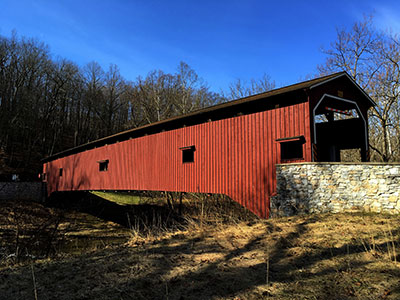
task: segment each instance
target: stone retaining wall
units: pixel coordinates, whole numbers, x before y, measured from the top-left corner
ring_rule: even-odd
[[[42,182],[0,182],[0,200],[5,200],[20,199],[27,200],[42,201]]]
[[[277,194],[271,198],[271,209],[272,215],[292,215],[302,213],[325,212],[362,211],[371,212],[400,213],[400,164],[356,163],[296,163],[294,164],[283,164],[277,165]]]

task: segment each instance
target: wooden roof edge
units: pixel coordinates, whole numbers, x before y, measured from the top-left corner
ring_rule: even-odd
[[[344,71],[337,73],[331,75],[337,75],[330,78],[324,81],[314,84],[308,88],[312,89],[321,85],[325,84],[330,81],[337,79],[343,76],[347,77],[357,88],[366,98],[369,102],[370,102],[371,106],[377,106],[376,102],[365,92],[355,80],[352,76],[351,76],[345,71]]]

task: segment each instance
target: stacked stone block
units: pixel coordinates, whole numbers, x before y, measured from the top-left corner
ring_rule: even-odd
[[[400,164],[356,163],[298,163],[294,164],[283,164],[277,165],[277,195],[271,198],[271,208],[272,214],[291,215],[304,213],[358,211],[392,213],[400,213]]]

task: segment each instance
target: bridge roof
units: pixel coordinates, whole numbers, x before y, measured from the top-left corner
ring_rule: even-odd
[[[347,78],[350,82],[356,86],[363,96],[365,102],[368,107],[377,105],[354,80],[354,79],[345,72],[339,72],[325,76],[287,86],[261,93],[230,101],[194,111],[187,114],[174,117],[124,131],[65,150],[43,159],[42,162],[45,162],[76,153],[98,147],[126,140],[130,138],[156,133],[165,130],[170,130],[186,126],[204,123],[210,119],[215,120],[231,117],[241,113],[245,114],[264,110],[265,106],[259,104],[285,104],[286,99],[280,96],[295,93],[301,93],[343,77]]]

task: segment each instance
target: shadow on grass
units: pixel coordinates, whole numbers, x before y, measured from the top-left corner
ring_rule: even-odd
[[[47,200],[47,205],[53,207],[81,212],[89,214],[104,220],[113,222],[130,229],[141,230],[147,230],[154,227],[163,228],[168,228],[177,224],[183,221],[181,217],[174,213],[165,206],[145,204],[131,205],[120,205],[97,196],[89,192],[77,192],[65,192],[53,193],[51,197]]]
[[[400,299],[400,269],[390,262],[375,266],[377,259],[360,259],[366,251],[358,241],[346,243],[340,247],[328,246],[321,244],[304,246],[304,241],[310,236],[313,224],[323,221],[324,216],[315,215],[302,219],[293,218],[293,226],[286,230],[276,222],[266,222],[264,231],[253,234],[244,242],[238,243],[235,239],[239,231],[225,237],[228,247],[217,237],[211,236],[206,232],[192,235],[174,234],[144,244],[105,249],[45,265],[38,265],[35,270],[39,299],[236,299],[396,299]],[[50,202],[54,206],[86,212],[106,220],[129,226],[127,214],[145,214],[149,220],[152,212],[146,205],[135,212],[132,207],[119,205],[83,194],[79,198],[75,193],[72,199],[68,193]],[[31,297],[32,289],[31,269],[27,267],[11,270],[0,270],[0,288],[9,299],[25,299]],[[394,244],[400,245],[400,231],[397,225],[393,227]],[[375,246],[383,253],[388,251],[388,243],[380,243]],[[171,218],[167,207],[153,213],[164,213],[165,218]],[[269,237],[273,234],[278,237],[275,241]],[[211,234],[219,234],[215,229]],[[144,223],[145,227],[152,223]]]
[[[310,231],[310,225],[320,221],[320,217],[313,216],[293,226],[292,231],[284,231],[278,226],[266,226],[266,230],[251,237],[244,243],[237,243],[231,239],[233,247],[225,247],[217,237],[207,236],[207,233],[192,236],[177,234],[134,247],[119,247],[115,249],[107,249],[43,267],[39,265],[36,275],[38,282],[40,299],[147,299],[317,299],[397,299],[400,294],[400,270],[395,266],[391,267],[390,262],[373,268],[373,275],[367,268],[369,264],[373,264],[377,260],[358,260],[357,256],[365,252],[361,244],[349,243],[338,248],[334,247],[310,246],[302,254],[293,256],[292,249],[297,249]],[[4,271],[0,271],[0,289],[11,283],[6,289],[9,298],[22,298],[31,292],[30,272],[19,270],[4,277]],[[277,232],[282,232],[276,242],[269,244],[268,236]],[[375,246],[385,251],[388,244],[382,243]],[[369,282],[376,276],[380,281],[383,277],[387,282]],[[266,254],[252,261],[254,253]],[[393,236],[399,237],[399,227],[393,230]],[[331,260],[330,264],[320,265]]]

